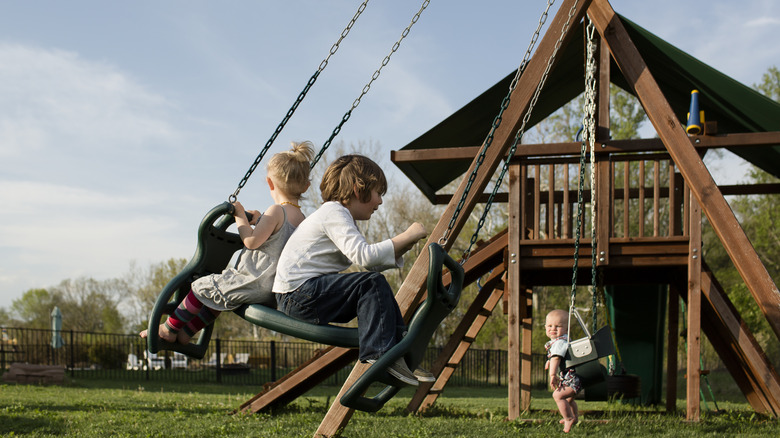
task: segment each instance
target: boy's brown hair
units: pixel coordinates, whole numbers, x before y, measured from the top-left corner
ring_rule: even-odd
[[[371,197],[371,191],[376,190],[381,196],[387,192],[387,183],[385,175],[379,165],[365,156],[354,154],[342,156],[329,165],[324,174],[320,187],[321,195],[324,202],[337,201],[343,204],[348,202],[355,194],[360,202],[368,202]]]

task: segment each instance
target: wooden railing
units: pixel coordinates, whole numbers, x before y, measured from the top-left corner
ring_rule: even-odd
[[[624,154],[607,156],[596,161],[596,227],[599,238],[622,239],[663,239],[673,236],[687,236],[685,200],[688,196],[680,174],[675,172],[675,166],[667,154]],[[525,159],[520,163],[521,186],[521,229],[525,230],[522,240],[573,239],[578,220],[578,189],[580,182],[579,157],[563,157],[559,158]],[[589,242],[594,224],[591,214],[591,196],[590,163],[586,163],[582,196],[583,209],[580,222],[581,240]]]

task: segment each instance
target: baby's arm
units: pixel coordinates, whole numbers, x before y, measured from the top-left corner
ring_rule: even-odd
[[[426,237],[427,233],[423,225],[417,222],[415,222],[405,231],[396,236],[391,239],[394,245],[395,257],[398,258],[411,249],[414,244],[421,239]]]
[[[560,366],[561,356],[553,356],[548,360],[549,367],[545,367],[548,369],[549,377],[550,387],[553,391],[557,389],[560,384],[559,380],[558,371]]]
[[[252,219],[257,222],[253,229],[246,217],[243,206],[238,202],[233,203],[236,208],[234,213],[239,235],[247,249],[256,249],[266,241],[270,235],[280,227],[284,219],[284,213],[281,206],[275,204],[268,208],[265,213],[261,215],[259,219],[255,218],[255,211],[253,211]]]

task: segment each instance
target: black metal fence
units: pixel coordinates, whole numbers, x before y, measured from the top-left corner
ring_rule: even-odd
[[[2,340],[0,346],[0,372],[4,372],[13,362],[63,366],[71,378],[208,382],[260,385],[275,381],[312,358],[320,350],[328,346],[307,342],[251,341],[213,339],[203,360],[198,360],[167,350],[154,355],[147,352],[145,341],[136,335],[68,331],[56,332],[52,330],[17,328],[2,328]],[[459,386],[505,386],[507,377],[507,352],[503,350],[489,350],[469,349],[448,384]],[[532,384],[545,386],[544,355],[534,355]],[[341,386],[351,370],[351,364],[328,378],[323,384]],[[433,347],[427,350],[421,367],[429,368],[442,349]]]

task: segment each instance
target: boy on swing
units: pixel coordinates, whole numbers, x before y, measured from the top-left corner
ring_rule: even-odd
[[[550,388],[553,392],[553,398],[563,418],[560,423],[564,425],[563,432],[568,433],[578,420],[578,409],[575,397],[582,387],[580,380],[573,368],[562,368],[562,363],[567,351],[569,342],[568,335],[568,325],[569,315],[565,310],[555,309],[547,314],[545,322],[545,332],[550,340],[545,344],[548,360],[545,367],[549,374]]]
[[[382,203],[382,196],[387,192],[387,181],[381,168],[369,158],[359,155],[345,155],[334,161],[325,172],[320,187],[323,204],[300,224],[281,253],[273,288],[276,295],[279,310],[292,317],[314,324],[345,323],[357,317],[359,341],[359,359],[363,362],[373,363],[401,340],[406,327],[392,290],[386,279],[379,271],[403,266],[402,255],[427,234],[423,226],[415,222],[399,235],[377,243],[368,243],[358,228],[355,221],[369,219]],[[417,385],[419,381],[433,381],[433,375],[421,369],[411,372],[404,359],[400,358],[387,370],[390,374],[408,385]],[[363,267],[369,271],[343,273],[354,264]]]

